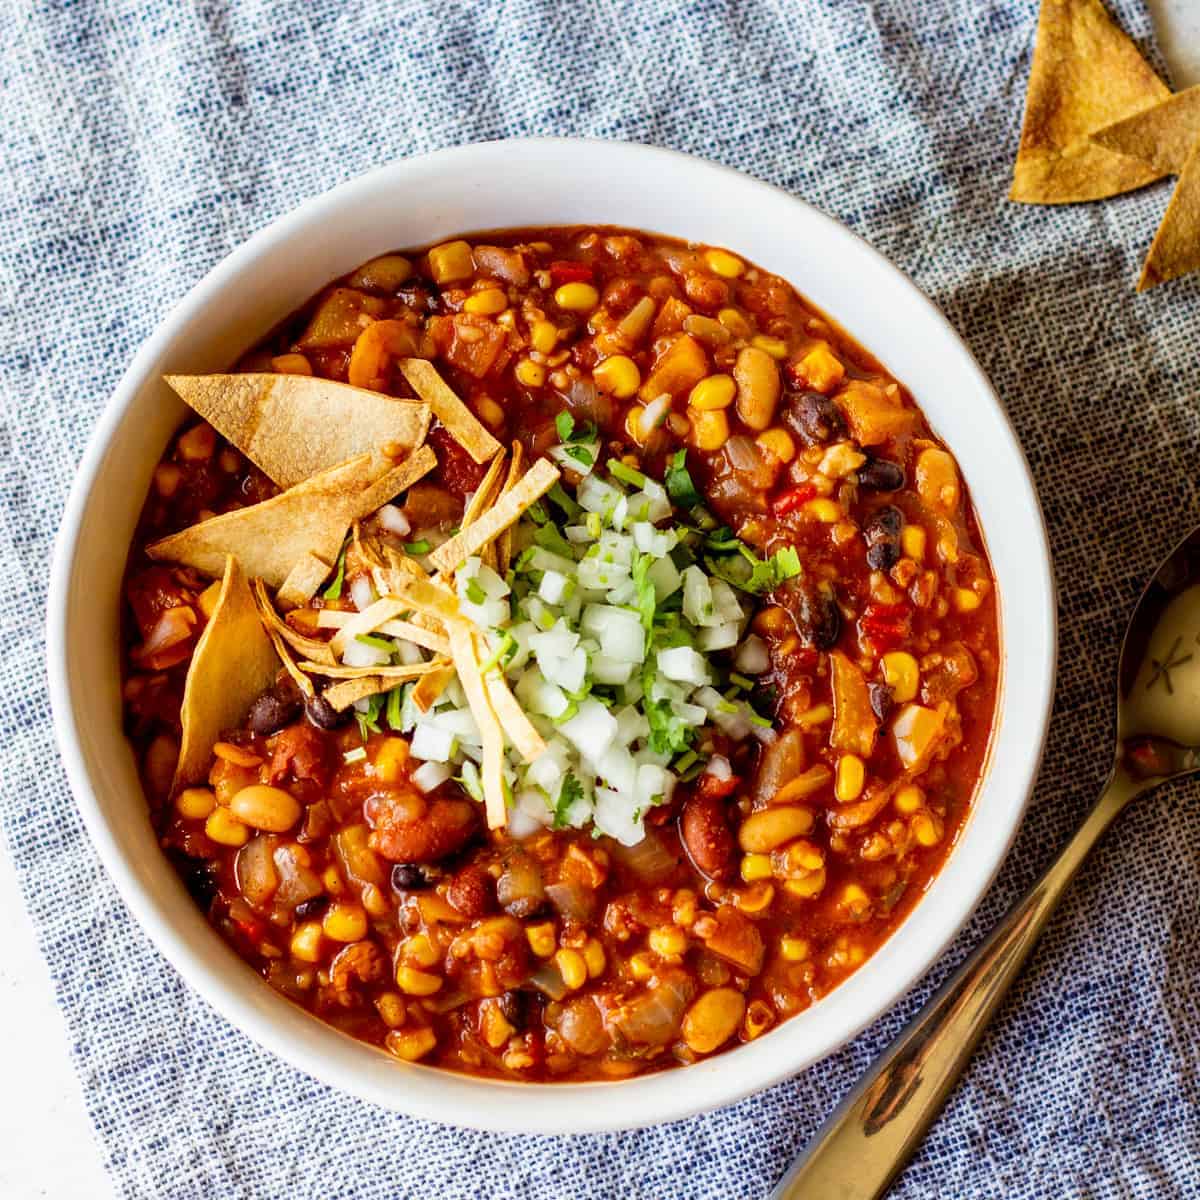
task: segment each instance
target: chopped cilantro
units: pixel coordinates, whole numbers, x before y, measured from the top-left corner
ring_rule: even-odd
[[[560,483],[555,483],[547,494],[547,499],[554,503],[565,515],[568,519],[572,519],[583,511],[580,505],[571,497],[567,494]]]
[[[563,828],[566,824],[569,809],[576,802],[583,799],[583,786],[573,773],[568,772],[564,777],[560,786],[555,805],[553,825],[555,829]]]
[[[348,540],[343,546],[337,561],[336,572],[333,579],[323,593],[325,599],[335,600],[340,599],[342,593],[344,578],[346,552],[349,544]]]
[[[595,461],[595,455],[588,446],[572,444],[566,447],[566,454],[571,458],[586,467],[591,467]]]
[[[394,688],[387,693],[385,718],[388,725],[391,729],[398,732],[402,731],[403,722],[402,709],[407,685]]]
[[[637,606],[643,626],[649,635],[653,631],[656,608],[656,595],[653,583],[648,577],[648,572],[655,560],[651,554],[639,554],[633,564],[632,577],[637,593]]]
[[[381,693],[368,698],[366,711],[356,711],[355,716],[362,740],[366,741],[371,732],[380,732],[379,718],[384,705],[384,697]]]
[[[691,509],[701,504],[701,497],[686,466],[686,451],[681,449],[670,458],[668,467],[664,476],[664,483],[669,497],[674,504],[685,509]]]
[[[573,432],[575,424],[574,419],[570,412],[566,411],[562,411],[555,417],[555,427],[561,442],[566,442],[570,439]]]
[[[369,634],[359,634],[354,637],[357,642],[388,654],[389,656],[394,653],[396,648],[393,642],[386,638]]]
[[[501,634],[500,644],[485,662],[481,664],[480,673],[485,675],[494,668],[501,660],[510,658],[516,647],[516,641],[508,631],[504,630]]]
[[[713,553],[705,556],[705,563],[711,573],[743,591],[757,595],[772,591],[782,583],[800,573],[801,567],[798,553],[794,547],[785,547],[766,560],[759,558],[746,544],[723,528],[707,538],[705,544]]]

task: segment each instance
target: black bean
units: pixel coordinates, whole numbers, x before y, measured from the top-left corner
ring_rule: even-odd
[[[903,488],[905,481],[905,471],[897,464],[885,459],[876,459],[869,460],[857,473],[859,485],[862,489],[883,492],[894,492]]]
[[[868,563],[874,570],[887,571],[898,562],[901,554],[900,535],[903,524],[903,514],[895,506],[886,506],[873,513],[863,526],[863,535],[868,547],[866,555]]]
[[[846,433],[845,421],[838,407],[832,400],[818,392],[802,391],[789,393],[785,415],[787,422],[806,444],[830,442],[844,437]]]
[[[901,556],[900,547],[896,539],[886,538],[876,542],[868,547],[866,554],[866,561],[873,570],[888,571],[898,562]]]
[[[418,890],[431,886],[443,872],[417,863],[398,863],[393,866],[391,874],[391,886],[396,892]]]
[[[892,690],[888,685],[881,683],[872,683],[868,686],[870,705],[872,710],[881,722],[885,722],[893,706],[893,697]]]
[[[306,700],[304,706],[307,719],[316,727],[326,730],[333,730],[349,720],[351,714],[348,710],[344,712],[340,712],[331,705],[323,696],[317,695]]]
[[[219,889],[217,874],[218,866],[215,862],[189,856],[178,850],[171,850],[169,855],[186,889],[193,900],[206,914],[211,907]]]
[[[519,1032],[525,1027],[532,997],[527,993],[515,990],[511,990],[502,994],[498,999],[498,1006],[505,1019]]]
[[[316,896],[302,902],[294,908],[294,917],[301,920],[316,916],[328,906],[328,896]]]
[[[826,584],[814,586],[805,581],[795,580],[787,584],[782,594],[786,604],[792,612],[798,635],[806,645],[821,650],[831,649],[836,643],[841,632],[841,613],[831,587]]]
[[[250,708],[247,720],[249,728],[256,733],[265,735],[273,733],[294,721],[301,714],[302,702],[298,695],[290,696],[282,694],[280,689],[274,688],[259,697]]]

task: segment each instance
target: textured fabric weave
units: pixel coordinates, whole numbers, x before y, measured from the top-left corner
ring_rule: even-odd
[[[1060,845],[1100,786],[1108,752],[1114,660],[1124,615],[1153,563],[1196,518],[1200,281],[1192,278],[1135,299],[1136,268],[1167,200],[1169,183],[1099,205],[1025,209],[1005,201],[1036,17],[1034,0],[959,3],[546,0],[277,5],[246,0],[11,0],[0,9],[3,183],[0,193],[0,588],[4,827],[67,1021],[87,1101],[119,1192],[128,1197],[438,1197],[758,1198],[858,1074]],[[981,359],[1014,418],[1045,502],[1062,594],[1061,677],[1049,753],[1030,815],[998,883],[943,963],[900,1005],[843,1051],[790,1082],[724,1111],[645,1132],[564,1139],[484,1136],[412,1121],[340,1096],[277,1062],[215,1016],[155,953],[118,900],[81,827],[50,739],[45,698],[42,627],[50,546],[73,471],[93,422],[130,357],[175,300],[244,237],[302,200],[385,160],[465,141],[524,134],[583,134],[658,143],[719,160],[801,194],[863,234],[934,298]],[[1150,796],[1115,827],[1081,877],[947,1110],[894,1192],[901,1200],[1195,1197],[1200,1149],[1200,800],[1193,784]],[[1122,25],[1145,44],[1150,22],[1138,2],[1117,5]]]

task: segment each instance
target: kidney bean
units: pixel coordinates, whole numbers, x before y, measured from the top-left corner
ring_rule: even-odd
[[[846,435],[846,422],[837,406],[830,398],[813,391],[792,391],[788,393],[785,419],[793,431],[797,433],[806,444],[825,443],[837,440]]]
[[[857,472],[859,485],[862,489],[881,492],[894,492],[903,488],[905,481],[905,472],[899,465],[886,459],[872,458]]]
[[[685,849],[696,868],[710,878],[716,880],[728,878],[732,871],[735,842],[729,823],[724,799],[708,792],[697,791],[685,802],[680,818],[680,837]]]

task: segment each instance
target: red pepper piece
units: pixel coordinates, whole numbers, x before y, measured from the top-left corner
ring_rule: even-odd
[[[772,510],[775,516],[780,517],[785,516],[797,510],[816,496],[816,488],[814,484],[808,483],[782,493],[772,501]]]
[[[593,282],[594,276],[594,269],[590,264],[564,260],[552,263],[549,269],[552,282],[555,287],[572,282]]]
[[[873,603],[866,606],[859,621],[859,637],[871,642],[881,653],[894,649],[908,640],[911,635],[911,612],[904,604],[888,605]]]

